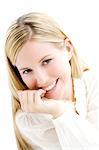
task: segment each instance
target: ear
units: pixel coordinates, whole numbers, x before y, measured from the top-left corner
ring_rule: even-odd
[[[71,42],[68,37],[65,39],[64,40],[66,47],[66,48],[68,52],[69,60],[70,60],[73,54],[74,48]]]

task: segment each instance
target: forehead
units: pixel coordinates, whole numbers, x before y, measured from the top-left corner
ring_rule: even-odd
[[[34,63],[39,60],[46,55],[52,55],[57,54],[59,50],[51,43],[47,43],[35,41],[27,41],[19,52],[17,56],[16,63],[16,67],[19,63],[21,65],[22,63],[31,61],[33,62],[34,60]]]

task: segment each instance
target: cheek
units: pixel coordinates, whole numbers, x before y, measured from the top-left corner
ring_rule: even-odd
[[[68,60],[67,61],[65,60],[66,61],[62,60],[60,62],[60,60],[56,62],[50,67],[50,72],[54,74],[55,76],[55,74],[61,76],[66,76],[70,74],[71,74],[71,68],[70,64]]]
[[[35,84],[34,80],[30,77],[24,77],[23,80],[25,84],[26,84],[29,89],[34,89],[35,85]]]

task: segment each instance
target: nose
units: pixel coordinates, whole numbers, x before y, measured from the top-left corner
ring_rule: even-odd
[[[36,86],[39,88],[43,88],[41,87],[45,86],[45,84],[47,84],[49,78],[48,74],[45,70],[41,69],[37,70],[36,69],[35,76],[36,82]]]

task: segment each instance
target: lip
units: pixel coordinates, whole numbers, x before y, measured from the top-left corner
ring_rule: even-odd
[[[43,87],[43,90],[47,91],[46,92],[51,90],[52,89],[53,89],[56,84],[57,79],[56,81],[55,79],[55,81],[48,85],[49,86]]]
[[[55,86],[50,90],[45,92],[47,93],[44,93],[47,95],[52,93],[52,91],[53,93],[55,89],[59,78],[57,79],[56,80]]]
[[[53,84],[53,82],[56,82],[57,81],[57,78],[56,81],[54,81],[47,85],[42,87],[43,90],[45,90],[49,86]],[[55,83],[56,84],[56,83]]]

